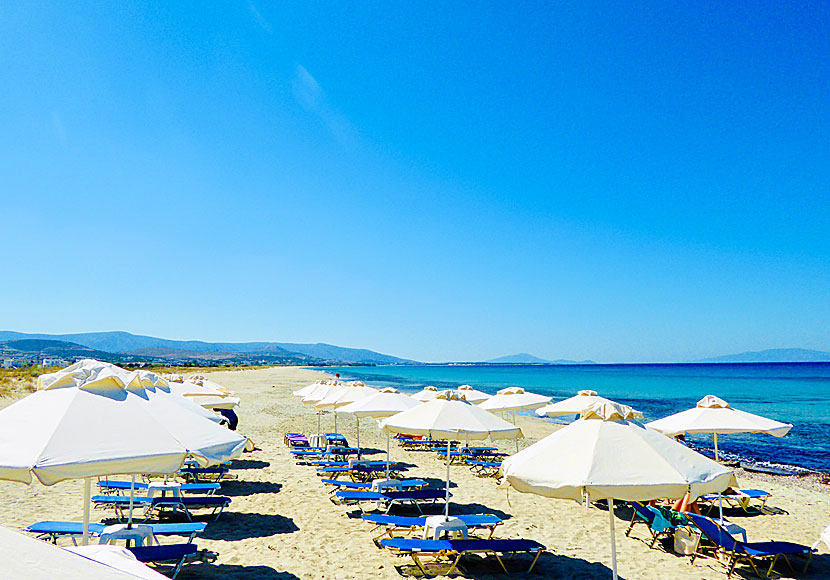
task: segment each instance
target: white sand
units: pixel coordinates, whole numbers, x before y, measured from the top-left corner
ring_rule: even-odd
[[[317,372],[289,367],[211,373],[210,377],[236,391],[242,399],[239,430],[256,441],[258,449],[236,462],[239,481],[223,483],[223,492],[233,497],[232,505],[217,522],[210,523],[197,545],[219,554],[215,564],[194,564],[184,569],[178,578],[282,579],[398,578],[415,570],[410,561],[374,547],[369,525],[350,515],[356,508],[333,505],[328,499],[328,488],[321,484],[312,467],[295,465],[282,441],[285,431],[317,432],[314,411],[291,399],[291,392],[321,377]],[[491,479],[476,478],[466,467],[452,466],[454,513],[494,513],[506,519],[496,532],[496,537],[534,539],[546,545],[549,551],[541,557],[532,576],[556,578],[610,578],[609,519],[607,511],[583,508],[575,503],[510,492],[510,496]],[[774,494],[768,504],[780,514],[749,517],[729,512],[731,520],[746,528],[750,541],[785,540],[811,545],[830,522],[830,491],[825,483],[790,478],[760,477],[739,473],[741,487],[766,489]],[[639,525],[629,538],[623,536],[628,523],[618,516],[616,529],[620,577],[628,580],[657,578],[675,580],[724,579],[725,567],[713,560],[699,560],[691,567],[688,558],[649,548],[642,540],[648,533]],[[38,520],[81,520],[81,482],[67,482],[51,487],[0,482],[0,524],[19,528]],[[407,475],[442,481],[446,467],[432,453],[406,452],[393,444],[391,458],[417,464]],[[805,576],[784,571],[784,577],[830,578],[830,555],[823,545]],[[504,578],[495,562],[471,562],[461,570],[467,578]],[[554,425],[522,416],[518,420],[528,436],[523,447],[553,431]],[[385,439],[370,419],[361,421],[361,445],[379,450],[385,449]],[[341,417],[337,429],[355,442],[355,420]],[[323,416],[323,430],[332,431],[333,416]],[[506,452],[516,451],[513,441],[497,444]],[[95,510],[92,517],[100,519],[111,514]],[[525,558],[513,568],[524,571]],[[2,399],[0,407],[13,401]]]

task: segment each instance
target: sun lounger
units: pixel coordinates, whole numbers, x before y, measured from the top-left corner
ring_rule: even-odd
[[[209,495],[205,496],[156,497],[136,496],[133,500],[134,506],[144,509],[143,519],[147,519],[154,516],[162,517],[171,512],[175,514],[179,512],[184,513],[187,518],[192,521],[191,509],[210,509],[213,520],[218,519],[222,512],[231,502],[231,498],[226,496]],[[92,496],[92,502],[95,507],[104,508],[114,508],[119,521],[124,521],[126,513],[129,509],[130,500],[129,496],[104,495]]]
[[[185,478],[186,481],[193,483],[218,482],[229,474],[229,469],[225,467],[213,467],[203,468],[185,467],[179,470],[178,474]]]
[[[339,433],[326,433],[325,436],[327,445],[336,445],[346,447],[348,447],[348,443],[346,437]]]
[[[309,447],[309,443],[308,439],[304,434],[298,433],[286,433],[284,439],[285,444],[290,447]]]
[[[699,530],[706,539],[714,545],[716,551],[724,554],[727,558],[725,564],[728,568],[727,578],[730,578],[738,561],[747,561],[758,577],[762,576],[756,566],[756,561],[769,560],[770,564],[766,577],[771,573],[780,556],[784,558],[790,568],[794,570],[788,556],[799,555],[807,557],[804,573],[809,565],[813,550],[808,546],[787,542],[742,542],[735,539],[715,521],[706,517],[690,513],[686,515]],[[691,557],[691,563],[700,554],[697,550]]]
[[[427,516],[418,516],[414,517],[373,514],[362,514],[362,519],[374,525],[373,532],[380,529],[384,530],[381,534],[372,539],[376,542],[383,538],[394,538],[396,533],[410,535],[415,532],[422,532],[426,523]],[[483,529],[489,531],[488,538],[492,537],[495,528],[502,523],[502,519],[492,514],[454,515],[453,517],[460,519],[469,529]]]
[[[501,462],[494,461],[468,460],[464,463],[469,466],[472,472],[479,477],[499,477],[500,474]]]
[[[336,461],[346,461],[348,457],[359,453],[359,449],[344,447],[330,447],[323,449],[309,448],[308,450],[304,449],[291,449],[289,453],[299,462],[307,462],[310,460],[322,460],[326,458]]]
[[[97,483],[100,490],[106,494],[120,494],[124,492],[129,492],[131,485],[130,481],[102,480]],[[182,484],[179,489],[183,492],[207,495],[211,495],[221,488],[221,485],[217,483],[194,483],[192,484]],[[136,482],[134,489],[144,492],[149,488],[149,484],[142,482]]]
[[[428,540],[404,538],[394,538],[380,541],[381,546],[387,548],[400,555],[409,555],[424,575],[428,574],[420,557],[429,556],[436,560],[442,557],[449,557],[452,563],[448,571],[443,574],[448,576],[454,573],[462,557],[469,554],[478,554],[493,555],[497,560],[505,573],[509,573],[499,554],[512,554],[525,552],[535,554],[527,572],[531,572],[541,553],[545,550],[545,546],[535,541],[520,539],[478,539]]]
[[[317,469],[318,476],[336,480],[339,476],[348,476],[352,481],[365,482],[384,477],[386,473],[386,465],[358,465],[350,467],[347,465],[339,467],[326,467]],[[389,475],[393,478],[399,478],[400,474],[408,470],[408,467],[401,464],[396,464],[389,467]]]
[[[198,549],[196,545],[192,543],[180,544],[132,547],[126,547],[135,557],[139,561],[145,564],[149,564],[157,567],[165,565],[165,571],[171,578],[175,578],[182,566],[189,557],[198,556]]]
[[[372,481],[362,482],[358,482],[345,480],[325,479],[321,479],[322,483],[326,485],[332,486],[332,492],[342,489],[361,490],[371,490],[372,486]],[[419,489],[427,486],[429,482],[422,479],[409,479],[400,481],[402,490],[415,489]]]
[[[658,538],[671,536],[675,530],[675,526],[665,516],[662,512],[651,506],[641,504],[635,501],[631,501],[633,512],[631,521],[625,535],[628,537],[635,524],[644,523],[648,527],[651,537],[651,541],[649,547],[653,548]]]
[[[83,524],[79,522],[47,521],[42,521],[31,524],[23,530],[34,534],[39,538],[56,543],[60,537],[71,537],[75,538],[83,534]],[[205,530],[207,524],[202,522],[193,522],[189,523],[154,523],[140,524],[152,527],[154,536],[188,536],[188,542],[192,542],[194,538]],[[90,536],[99,536],[107,526],[99,523],[89,523]]]
[[[720,500],[734,508],[740,508],[749,513],[756,510],[764,512],[766,502],[772,494],[762,490],[756,490],[748,489],[746,490],[732,490],[732,493],[716,494],[707,494],[699,497],[698,501],[713,505],[717,505]],[[751,505],[752,499],[761,503],[758,507]]]
[[[334,494],[337,502],[343,505],[357,504],[363,512],[365,503],[374,502],[380,506],[385,505],[385,513],[387,513],[396,505],[411,503],[421,513],[421,504],[443,500],[446,498],[446,491],[442,489],[416,489],[418,490],[375,492],[371,491],[351,490],[338,491]]]

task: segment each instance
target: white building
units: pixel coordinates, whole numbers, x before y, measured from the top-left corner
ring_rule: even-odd
[[[2,368],[10,369],[15,367],[15,363],[14,359],[7,358],[9,359],[4,359],[2,364]]]
[[[63,359],[55,357],[48,358],[43,358],[41,366],[45,368],[50,367],[63,366],[67,366],[67,363]]]

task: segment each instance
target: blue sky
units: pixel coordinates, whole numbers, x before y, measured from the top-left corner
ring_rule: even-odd
[[[0,189],[2,193],[0,328],[34,332],[121,330],[170,338],[328,342],[428,361],[485,359],[525,350],[542,357],[621,361],[675,361],[764,348],[799,347],[830,350],[830,35],[830,8],[820,3],[703,4],[525,3],[521,6],[366,3],[350,5],[241,2],[217,3],[7,4],[0,8]]]

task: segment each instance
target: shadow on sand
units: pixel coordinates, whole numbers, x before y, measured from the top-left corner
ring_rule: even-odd
[[[258,469],[268,467],[271,465],[268,461],[257,460],[241,459],[235,459],[231,464],[231,470],[242,469]]]
[[[301,580],[298,576],[286,571],[279,571],[271,567],[258,565],[236,565],[224,564],[220,565],[204,564],[192,565],[183,567],[177,578],[182,580],[213,579],[243,580]]]
[[[221,494],[229,496],[248,496],[261,493],[276,493],[281,490],[282,484],[273,482],[261,481],[251,481],[237,480],[235,481],[228,481],[222,482]]]
[[[216,521],[211,523],[200,536],[208,539],[232,541],[240,540],[249,538],[266,537],[278,534],[292,533],[300,530],[292,519],[278,514],[241,513],[233,512],[226,512]]]

